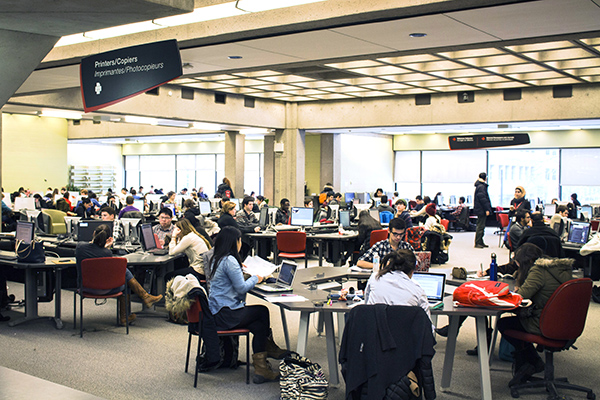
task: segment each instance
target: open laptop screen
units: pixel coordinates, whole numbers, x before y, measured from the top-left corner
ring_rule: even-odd
[[[199,209],[201,214],[204,215],[209,215],[211,212],[211,206],[210,202],[202,201],[201,201],[197,204],[199,204]]]
[[[443,300],[445,286],[445,282],[446,278],[445,274],[431,273],[420,273],[414,272],[412,279],[418,283],[422,287],[426,294],[429,300]]]
[[[571,243],[583,244],[587,243],[589,235],[590,229],[590,223],[579,222],[577,221],[572,221],[570,225],[567,241]]]
[[[340,212],[339,210],[339,221],[343,228],[348,228],[350,225],[350,211],[345,210],[341,210]]]
[[[142,245],[144,249],[144,251],[148,251],[156,248],[156,240],[155,242],[154,234],[152,229],[152,225],[150,223],[146,224],[142,224],[141,227],[142,241]]]
[[[294,263],[284,261],[282,264],[279,274],[278,273],[277,283],[287,286],[291,286],[293,282],[295,276],[297,265]]]
[[[17,241],[21,241],[25,244],[29,244],[33,241],[34,237],[34,223],[30,222],[21,221],[17,221],[17,225],[16,229],[15,238]]]

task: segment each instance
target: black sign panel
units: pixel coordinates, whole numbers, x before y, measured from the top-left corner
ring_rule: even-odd
[[[459,135],[449,137],[449,146],[451,150],[478,149],[483,148],[501,147],[530,144],[529,133],[518,133],[510,134],[506,134]]]
[[[90,56],[82,60],[80,68],[81,89],[85,112],[93,111],[106,107],[147,91],[161,85],[182,75],[182,65],[177,40],[169,40],[125,48]]]

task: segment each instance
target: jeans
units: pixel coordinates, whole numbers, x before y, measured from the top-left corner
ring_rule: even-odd
[[[477,216],[477,220],[475,238],[475,245],[483,245],[484,243],[483,239],[485,230],[486,220],[487,217],[484,213],[483,215],[479,215]]]

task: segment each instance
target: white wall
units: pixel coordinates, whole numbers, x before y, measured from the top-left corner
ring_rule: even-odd
[[[392,191],[394,188],[393,173],[394,169],[394,154],[392,144],[392,136],[375,135],[343,134],[340,139],[341,141],[341,160],[340,164],[341,172],[341,183],[340,192],[367,192],[371,193],[380,187],[387,191]]]
[[[115,168],[116,176],[116,184],[114,189],[120,190],[123,186],[124,178],[123,173],[124,167],[123,162],[122,149],[122,145],[68,143],[67,148],[67,164],[70,166],[111,166]]]

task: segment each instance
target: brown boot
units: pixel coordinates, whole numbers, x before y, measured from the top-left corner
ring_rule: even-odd
[[[266,348],[267,356],[271,358],[277,359],[279,360],[284,358],[289,352],[287,349],[283,349],[278,346],[274,341],[272,331],[271,331],[267,339]]]
[[[279,373],[272,370],[270,363],[266,360],[267,356],[267,352],[256,353],[252,355],[255,372],[253,379],[254,384],[260,384],[269,381],[275,381],[279,379]]]
[[[156,302],[160,301],[163,297],[162,295],[154,296],[146,292],[144,289],[135,278],[128,281],[128,285],[132,290],[136,294],[139,296],[147,308],[151,308]]]
[[[126,324],[126,320],[127,306],[126,302],[125,297],[124,295],[118,297],[119,305],[119,322],[121,326],[125,326]],[[129,316],[129,324],[133,324],[131,323],[136,320],[136,316],[134,313],[130,313]]]

